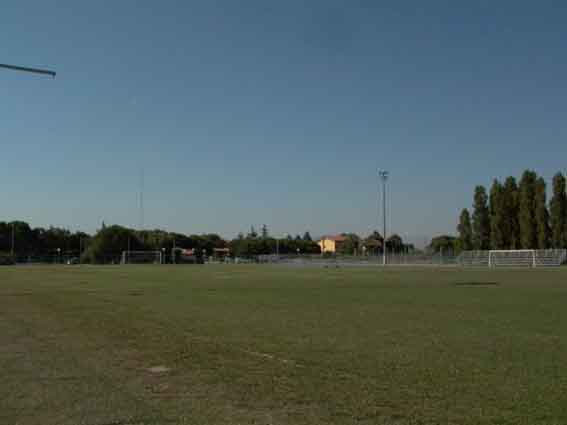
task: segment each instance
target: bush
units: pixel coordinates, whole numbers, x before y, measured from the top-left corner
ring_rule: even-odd
[[[15,264],[15,258],[10,254],[4,253],[0,253],[0,266],[13,265]]]

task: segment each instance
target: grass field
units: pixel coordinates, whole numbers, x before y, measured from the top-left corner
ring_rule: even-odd
[[[0,274],[0,424],[203,424],[567,424],[567,269],[502,271],[447,269],[300,269],[253,266],[108,267],[2,268]]]

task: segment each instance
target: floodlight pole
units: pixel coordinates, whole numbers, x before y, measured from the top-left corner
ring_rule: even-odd
[[[379,170],[378,175],[382,183],[382,193],[383,197],[382,201],[383,213],[382,211],[383,221],[383,266],[385,266],[387,262],[386,251],[386,182],[389,176],[389,172],[384,170]]]
[[[5,64],[0,64],[0,68],[5,69],[16,71],[32,73],[46,75],[48,75],[55,79],[56,76],[56,72],[54,71],[44,69],[25,67],[13,65]]]

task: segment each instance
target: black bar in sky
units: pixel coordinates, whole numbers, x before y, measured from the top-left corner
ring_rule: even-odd
[[[54,79],[56,75],[56,72],[48,70],[35,68],[24,67],[12,65],[2,64],[0,64],[0,68],[10,69],[11,70],[27,72],[46,75],[51,75]]]

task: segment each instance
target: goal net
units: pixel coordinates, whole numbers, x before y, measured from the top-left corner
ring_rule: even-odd
[[[490,250],[488,256],[488,267],[537,267],[536,256],[536,250]]]
[[[163,264],[162,252],[160,251],[123,251],[121,263],[124,264]]]

